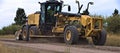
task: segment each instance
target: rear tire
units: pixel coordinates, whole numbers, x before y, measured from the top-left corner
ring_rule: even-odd
[[[76,44],[77,43],[79,38],[77,28],[74,26],[69,26],[65,28],[64,35],[64,40],[66,44]]]
[[[23,40],[28,41],[30,40],[29,33],[29,26],[27,25],[25,26],[24,27],[22,33]]]
[[[26,39],[26,41],[29,41],[30,39],[30,29],[29,31],[30,27],[29,25],[26,25],[27,34]]]
[[[23,40],[21,33],[21,31],[16,31],[15,34],[15,39],[18,40]]]
[[[39,31],[37,27],[35,26],[31,26],[30,29],[30,33],[33,33],[32,34],[33,35],[38,35],[39,33]],[[31,34],[30,34],[30,35],[31,35]]]
[[[93,36],[92,39],[94,44],[97,45],[104,45],[106,41],[107,36],[106,38],[107,34],[107,32],[103,29],[100,33],[99,32],[97,36]]]

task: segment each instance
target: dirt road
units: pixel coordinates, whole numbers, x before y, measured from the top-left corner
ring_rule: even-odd
[[[79,45],[81,44],[77,45],[65,45],[65,43],[57,43],[59,42],[55,43],[47,43],[35,42],[29,41],[31,42],[20,41],[16,41],[13,39],[1,39],[0,42],[2,42],[4,44],[11,46],[19,46],[31,48],[34,50],[38,51],[40,53],[120,53],[120,47],[116,47],[106,46],[100,46],[88,45],[90,44],[86,45]]]

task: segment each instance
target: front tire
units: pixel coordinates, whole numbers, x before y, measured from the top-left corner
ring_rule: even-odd
[[[64,35],[64,40],[66,44],[76,44],[78,41],[78,37],[79,39],[77,28],[74,26],[69,26],[65,28]]]
[[[94,44],[97,45],[104,45],[106,41],[107,36],[107,32],[103,29],[100,33],[99,32],[97,36],[93,36],[92,39]]]

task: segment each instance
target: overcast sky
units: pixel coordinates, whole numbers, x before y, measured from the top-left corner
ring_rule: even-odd
[[[44,2],[47,0],[0,0],[0,29],[5,26],[7,26],[13,23],[14,23],[14,16],[15,18],[17,8],[24,8],[25,11],[28,17],[29,14],[36,12],[34,11],[39,11],[40,7],[38,3],[39,2]],[[95,14],[99,15],[110,16],[113,12],[115,8],[119,10],[120,12],[120,0],[79,0],[81,5],[82,3],[83,5],[83,7],[81,13],[86,7],[88,2],[92,1],[93,3],[94,1],[94,5],[90,6],[89,10],[90,12],[90,14]],[[70,4],[71,6],[71,12],[69,13],[77,13],[78,9],[77,7],[78,7],[76,3],[75,4],[75,0],[64,0],[64,4]],[[68,12],[66,7],[64,7],[63,10],[64,12]]]

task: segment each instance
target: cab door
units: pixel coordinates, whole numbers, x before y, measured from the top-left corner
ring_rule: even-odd
[[[40,22],[39,26],[40,24],[40,30],[42,34],[44,34],[46,29],[44,28],[46,28],[45,25],[45,4],[41,4],[41,10],[40,15],[40,19],[39,24]]]

